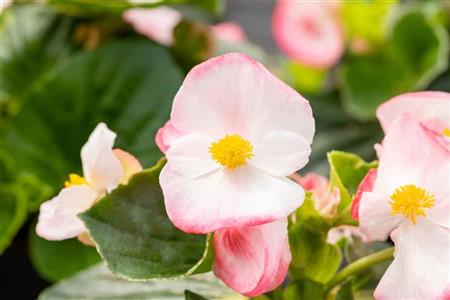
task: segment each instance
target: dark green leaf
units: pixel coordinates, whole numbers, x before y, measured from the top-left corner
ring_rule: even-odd
[[[165,49],[145,40],[121,40],[123,41],[107,44],[94,51],[74,56],[26,99],[27,104],[12,121],[6,133],[6,151],[14,156],[20,175],[24,173],[31,174],[42,183],[43,188],[50,188],[54,194],[58,191],[69,173],[81,171],[80,156],[80,149],[95,126],[101,121],[106,122],[118,135],[116,147],[125,149],[138,157],[143,165],[152,165],[161,154],[154,143],[155,133],[168,117],[173,97],[181,82],[181,73]]]
[[[48,241],[37,236],[35,232],[35,227],[34,225],[30,228],[29,239],[29,249],[32,262],[35,268],[44,279],[53,282],[69,277],[82,270],[100,261],[100,257],[93,247],[86,246],[76,239],[72,239],[61,241]]]
[[[13,190],[10,185],[2,184],[0,191],[0,255],[9,246],[13,238],[17,232],[23,224],[26,218],[27,214],[27,205],[25,196],[23,192],[19,190]]]
[[[198,271],[209,271],[211,267],[211,261],[206,261],[209,256],[209,239],[204,235],[197,235],[187,234],[177,229],[168,218],[166,213],[163,196],[159,183],[159,173],[164,163],[160,162],[159,164],[132,177],[129,183],[125,186],[120,186],[101,200],[81,216],[92,238],[97,244],[97,248],[111,270],[121,278],[137,279],[141,280],[188,275]]]
[[[336,296],[335,300],[355,300],[355,298],[353,294],[352,280],[350,279],[341,285],[336,295]]]
[[[175,280],[154,280],[147,282],[125,281],[114,276],[102,263],[44,290],[39,297],[39,300],[71,300],[75,299],[94,300],[114,299],[117,300],[134,299],[145,300],[160,299],[185,300],[184,294],[186,289],[205,296],[209,299],[246,299],[229,289],[210,273],[191,276]]]
[[[310,300],[319,300],[324,299],[324,285],[314,281],[306,279],[295,281],[290,284],[288,288],[284,291],[284,295],[283,299],[289,300],[287,299]]]
[[[185,294],[185,299],[188,300],[208,300],[208,299],[200,295],[190,291],[191,290],[186,290],[184,294]]]

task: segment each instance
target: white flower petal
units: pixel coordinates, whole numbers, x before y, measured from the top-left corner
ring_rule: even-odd
[[[254,158],[249,162],[275,176],[288,176],[300,169],[308,162],[309,155],[311,151],[310,144],[307,140],[298,134],[286,131],[271,131],[262,137],[254,147]]]
[[[113,147],[116,134],[110,130],[108,128],[104,123],[99,123],[90,136],[88,140],[81,150],[81,159],[83,167],[83,172],[86,179],[96,190],[100,192],[106,190],[109,192],[115,188],[125,174],[119,159],[113,154]]]

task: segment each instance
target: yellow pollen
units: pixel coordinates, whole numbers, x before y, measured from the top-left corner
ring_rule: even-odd
[[[446,127],[448,128],[444,128],[442,134],[448,137],[450,137],[450,128]]]
[[[215,160],[222,165],[230,169],[234,169],[238,167],[246,165],[247,160],[253,157],[253,147],[251,143],[240,136],[236,134],[232,135],[227,135],[223,138],[216,142],[211,143],[209,148],[209,152],[214,160]]]
[[[79,185],[88,184],[84,177],[78,175],[73,173],[72,172],[69,176],[69,180],[65,181],[65,184],[64,182],[65,187],[69,187],[75,185]]]
[[[392,208],[392,214],[402,214],[405,218],[410,218],[413,224],[416,224],[416,216],[425,216],[425,209],[433,207],[435,203],[435,199],[434,195],[430,194],[424,189],[417,186],[413,184],[404,185],[396,189],[390,197],[393,200],[389,202]]]

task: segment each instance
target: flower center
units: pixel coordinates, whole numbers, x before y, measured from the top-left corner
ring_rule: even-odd
[[[211,143],[209,148],[209,152],[214,160],[215,160],[222,165],[230,169],[234,169],[241,166],[245,165],[247,160],[253,157],[253,147],[251,143],[243,138],[237,134],[227,135],[223,138],[216,142]]]
[[[69,176],[69,180],[65,181],[64,186],[67,187],[73,186],[75,185],[79,185],[88,184],[88,183],[85,178],[76,174],[72,173]]]
[[[396,189],[390,197],[393,200],[389,202],[392,208],[392,214],[403,214],[403,217],[410,218],[413,224],[416,224],[416,216],[425,216],[425,209],[433,207],[435,203],[435,199],[434,195],[428,193],[425,189],[418,187],[413,184],[408,185],[404,185]]]
[[[444,128],[442,134],[448,137],[450,137],[450,128],[446,127],[448,128]]]

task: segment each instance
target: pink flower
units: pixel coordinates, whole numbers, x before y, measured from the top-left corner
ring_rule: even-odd
[[[407,113],[411,115],[435,137],[435,139],[450,151],[450,93],[444,92],[425,91],[425,92],[406,93],[393,98],[379,106],[376,114],[385,132],[388,132],[389,128],[396,118],[402,114]]]
[[[285,217],[284,219],[267,224],[261,225],[238,228],[222,229],[215,232],[214,237],[215,261],[213,269],[216,276],[220,278],[230,287],[240,292],[246,296],[251,297],[259,295],[274,289],[282,283],[286,276],[291,259],[289,244],[287,233],[287,221]]]
[[[315,204],[315,208],[323,215],[329,217],[335,216],[337,208],[340,202],[340,192],[338,188],[332,188],[326,178],[320,175],[311,172],[302,177],[301,175],[295,174],[291,175],[290,177],[300,184],[305,190],[312,193],[312,198]]]
[[[335,7],[328,2],[324,1],[306,1],[284,0],[278,0],[273,13],[273,17],[272,26],[274,39],[282,50],[291,58],[300,63],[314,67],[327,68],[336,64],[339,60],[343,53],[344,47],[344,40],[341,26],[335,15]]]
[[[359,219],[359,207],[361,198],[363,193],[372,191],[374,182],[376,178],[377,173],[377,169],[370,169],[362,180],[359,186],[356,194],[353,200],[351,208],[351,213],[353,218],[357,220]]]
[[[330,229],[327,236],[327,242],[331,244],[335,244],[341,240],[342,239],[346,239],[350,244],[353,243],[353,236],[359,237],[363,242],[366,242],[367,240],[363,233],[362,233],[360,228],[358,226],[344,225],[340,225],[342,226],[335,227]]]
[[[232,22],[223,22],[212,26],[211,29],[213,34],[215,38],[225,41],[233,43],[242,43],[246,41],[247,39],[246,35],[242,28],[241,28],[239,24]]]
[[[390,123],[379,153],[379,165],[372,189],[362,192],[359,208],[360,229],[371,240],[385,240],[389,235],[395,243],[394,260],[384,275],[375,291],[375,299],[439,299],[450,286],[450,263],[449,259],[450,245],[450,152],[439,144],[430,130],[409,113],[400,114]]]
[[[308,160],[314,129],[314,121],[309,103],[295,91],[276,78],[260,64],[242,54],[232,53],[211,59],[193,68],[187,76],[174,101],[170,120],[158,132],[156,140],[162,151],[166,153],[167,163],[160,174],[160,181],[164,196],[167,213],[172,222],[183,231],[193,233],[204,233],[215,232],[214,240],[216,261],[214,265],[214,273],[232,288],[248,296],[255,296],[273,289],[280,284],[285,277],[290,260],[286,217],[302,204],[304,196],[303,188],[286,177],[305,165]]]
[[[86,231],[84,225],[77,215],[90,207],[107,192],[109,192],[116,188],[120,183],[126,183],[129,177],[136,173],[141,171],[142,167],[135,157],[125,151],[118,149],[113,149],[114,141],[116,137],[115,133],[108,129],[104,123],[100,123],[94,130],[86,143],[81,150],[81,157],[84,177],[74,174],[70,174],[69,179],[59,194],[50,200],[43,203],[40,208],[40,212],[38,222],[36,229],[38,235],[49,240],[62,240],[75,237],[80,235]]]
[[[172,8],[164,6],[160,6],[156,8],[134,8],[124,11],[123,18],[126,22],[130,23],[137,32],[165,46],[169,46],[173,44],[173,31],[177,24],[181,21],[182,17],[181,13]]]

